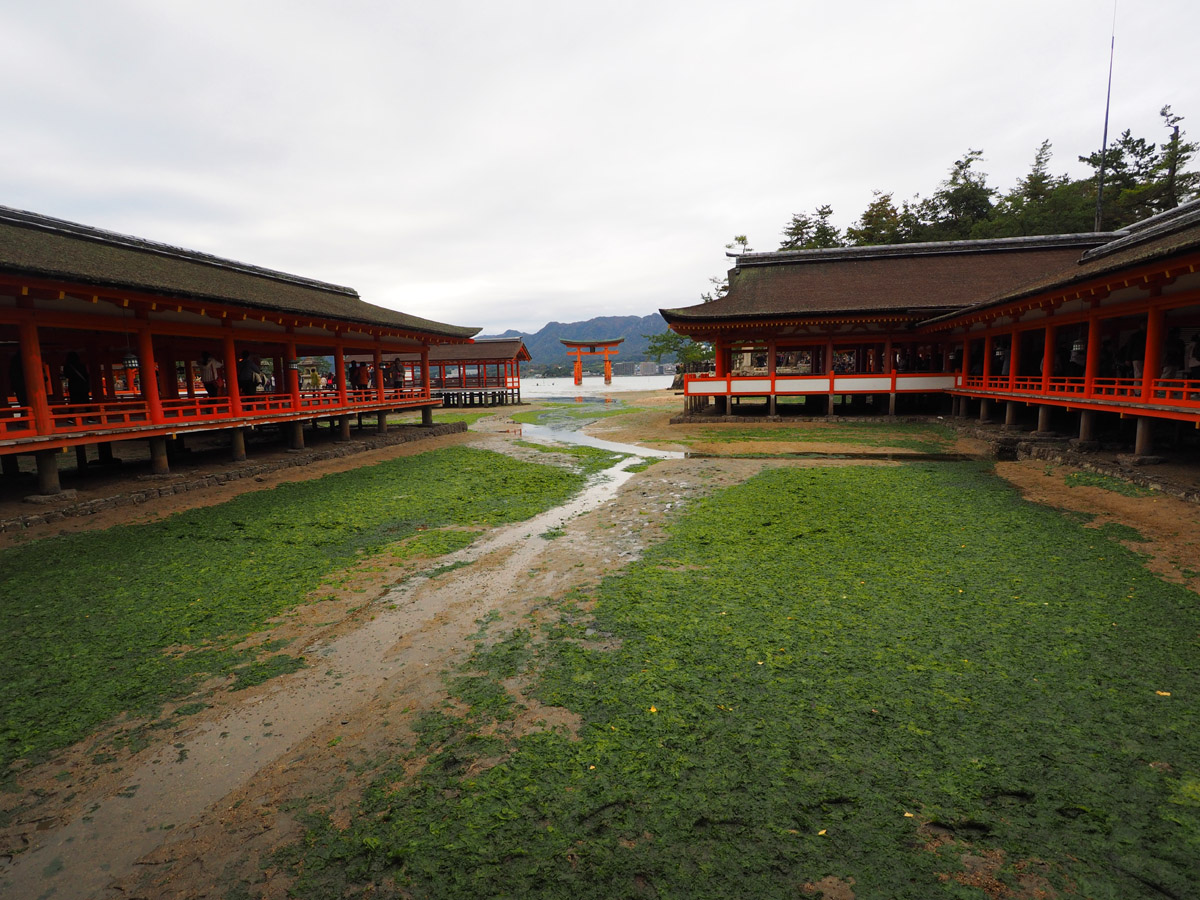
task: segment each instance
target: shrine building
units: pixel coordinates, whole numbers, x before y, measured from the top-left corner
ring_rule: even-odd
[[[1115,232],[742,254],[729,274],[729,292],[710,303],[660,311],[673,331],[714,345],[715,371],[685,376],[685,411],[695,414],[784,416],[945,411],[1047,432],[1054,428],[1076,432],[1082,441],[1094,440],[1098,428],[1136,420],[1135,453],[1152,452],[1154,423],[1172,420],[1200,427],[1200,200]]]
[[[373,413],[383,431],[388,410],[420,410],[427,425],[440,401],[431,390],[429,354],[437,347],[466,344],[479,330],[425,319],[366,303],[352,289],[0,206],[0,462],[6,475],[15,473],[19,454],[35,456],[41,493],[58,492],[57,458],[68,447],[86,464],[89,451],[101,460],[112,458],[112,442],[148,441],[153,472],[167,472],[166,440],[194,432],[227,432],[235,460],[245,457],[244,429],[269,424],[281,426],[294,449],[304,446],[304,424],[330,419],[348,436],[351,415]],[[346,371],[345,360],[355,353],[373,361],[370,383],[351,383],[345,375],[322,387],[300,377],[302,357],[333,357],[335,373]],[[404,356],[406,375],[397,382],[384,382],[382,359]]]
[[[479,338],[467,344],[446,344],[433,347],[430,352],[431,382],[434,396],[439,397],[444,407],[493,406],[521,403],[520,363],[531,361],[531,356],[522,338]]]

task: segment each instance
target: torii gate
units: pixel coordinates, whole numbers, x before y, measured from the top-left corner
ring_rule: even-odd
[[[610,386],[612,382],[612,366],[609,356],[618,354],[617,345],[623,342],[623,338],[612,340],[578,341],[559,339],[575,357],[574,368],[574,385],[582,385],[582,357],[586,355],[603,354],[604,358],[604,383]]]

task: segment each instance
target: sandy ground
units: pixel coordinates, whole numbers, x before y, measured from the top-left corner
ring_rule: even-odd
[[[641,473],[615,475],[568,506],[494,532],[456,556],[391,568],[362,564],[335,599],[302,604],[254,641],[294,637],[311,665],[296,673],[235,694],[210,685],[205,709],[173,729],[146,729],[145,723],[119,722],[20,776],[20,792],[0,796],[0,811],[9,821],[0,831],[0,894],[7,898],[222,898],[240,885],[269,898],[285,898],[289,879],[271,864],[272,851],[297,839],[303,830],[291,812],[297,799],[331,811],[337,819],[349,816],[375,758],[412,747],[411,722],[446,699],[440,674],[467,654],[479,618],[492,613],[508,620],[541,615],[548,600],[618,570],[663,536],[663,523],[699,496],[744,480],[765,466],[847,465],[854,460],[699,459],[662,460]],[[1034,501],[1094,514],[1093,527],[1112,520],[1130,525],[1150,540],[1134,545],[1157,573],[1200,592],[1200,508],[1165,496],[1131,498],[1095,487],[1065,487],[1062,469],[1038,462],[999,463],[996,470]],[[69,530],[158,518],[192,506],[219,503],[239,493],[452,444],[465,443],[545,461],[547,455],[516,446],[521,429],[508,418],[509,408],[479,422],[471,433],[373,451],[32,529],[15,539],[28,540]],[[587,430],[599,438],[676,450],[695,426],[669,426],[680,400],[664,392],[627,398],[647,411],[601,420]],[[573,726],[571,714],[528,700],[517,729]],[[470,563],[447,574],[428,578],[428,571],[451,560]],[[803,445],[805,451],[847,452],[845,445]],[[754,452],[785,452],[787,445],[755,443]],[[969,454],[983,447],[966,439],[956,449]],[[716,444],[712,449],[729,453],[740,448]]]

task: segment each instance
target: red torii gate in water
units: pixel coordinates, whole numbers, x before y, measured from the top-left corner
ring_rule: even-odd
[[[574,385],[582,385],[582,357],[588,355],[603,354],[604,360],[604,383],[609,386],[612,382],[612,366],[609,356],[618,354],[617,345],[623,342],[623,338],[612,340],[577,341],[564,339],[559,340],[567,347],[569,353],[575,355],[574,370]]]

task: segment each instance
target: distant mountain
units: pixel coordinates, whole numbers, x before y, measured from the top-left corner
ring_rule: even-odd
[[[580,322],[569,323],[551,322],[534,334],[511,330],[485,337],[522,338],[535,366],[554,365],[566,365],[573,361],[559,339],[580,340],[611,340],[624,338],[614,361],[642,361],[649,358],[646,354],[647,340],[642,335],[660,334],[668,329],[665,321],[658,312],[645,316],[603,316]]]

